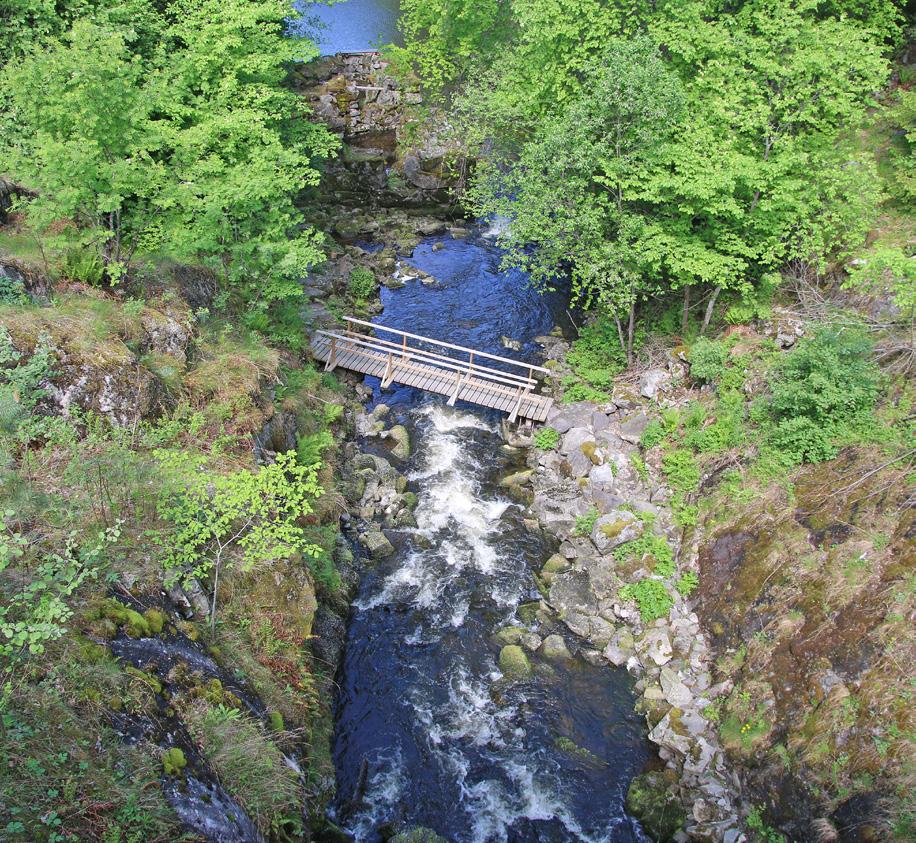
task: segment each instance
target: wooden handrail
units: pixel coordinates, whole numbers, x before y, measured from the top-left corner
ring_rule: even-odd
[[[549,370],[542,367],[458,345],[425,337],[382,325],[346,316],[345,321],[374,329],[380,330],[455,350],[488,358],[519,367],[531,371],[538,371],[549,375]]]
[[[387,348],[399,350],[402,354],[415,354],[424,355],[427,359],[444,361],[461,366],[463,371],[474,373],[479,372],[487,372],[533,388],[538,382],[531,378],[473,363],[473,352],[471,358],[467,363],[454,358],[417,348],[404,345],[373,337],[371,341]],[[352,331],[344,331],[347,337],[364,338],[368,335]]]
[[[407,359],[415,358],[441,368],[462,373],[514,387],[523,388],[530,391],[537,385],[533,379],[521,379],[517,376],[484,367],[475,367],[469,370],[466,363],[419,349],[407,348]],[[375,338],[359,339],[360,335],[349,332],[345,335],[319,329],[316,334],[328,337],[338,356],[342,352],[337,342],[350,343],[377,351],[390,352],[390,346],[400,352],[402,347],[396,344],[386,343],[385,347],[379,347],[384,341]]]

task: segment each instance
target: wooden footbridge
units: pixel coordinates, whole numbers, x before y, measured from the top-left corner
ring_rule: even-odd
[[[346,327],[337,332],[317,330],[311,344],[313,354],[329,370],[340,367],[380,378],[382,389],[396,383],[447,396],[449,406],[460,400],[508,413],[510,423],[522,418],[544,422],[552,402],[551,397],[535,393],[538,382],[535,374],[549,374],[544,368],[352,318],[345,317]]]

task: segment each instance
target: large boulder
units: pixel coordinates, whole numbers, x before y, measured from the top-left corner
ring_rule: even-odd
[[[676,777],[673,772],[667,770],[663,772],[656,771],[644,773],[633,779],[627,792],[626,803],[627,811],[639,820],[645,830],[651,838],[659,843],[671,843],[684,825],[686,818],[686,813],[676,790]]]
[[[365,533],[361,534],[359,540],[373,559],[380,559],[390,555],[394,551],[394,547],[381,530],[373,529]]]
[[[592,541],[600,553],[608,553],[620,545],[638,538],[642,534],[644,527],[642,521],[630,511],[622,509],[616,509],[599,517],[595,523],[591,535]]]
[[[520,680],[528,678],[532,672],[529,660],[522,647],[516,644],[510,644],[501,648],[499,656],[499,668],[506,678],[513,680]]]
[[[671,380],[671,374],[662,369],[650,369],[642,374],[640,381],[640,393],[643,397],[651,399],[656,398],[659,391],[664,389]]]
[[[620,426],[619,431],[619,435],[621,439],[632,444],[638,444],[648,424],[649,418],[643,413],[636,413],[626,418]]]
[[[582,452],[582,446],[589,442],[593,447],[597,444],[592,430],[586,427],[576,427],[567,431],[563,436],[560,450],[562,454],[569,455],[578,451]]]

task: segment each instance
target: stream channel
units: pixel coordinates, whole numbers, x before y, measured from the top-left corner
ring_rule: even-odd
[[[371,406],[382,402],[392,408],[387,421],[404,423],[412,433],[413,453],[405,469],[411,490],[418,495],[417,528],[389,532],[396,553],[377,563],[366,561],[348,630],[336,715],[335,758],[339,790],[331,817],[360,841],[375,843],[394,828],[427,827],[452,841],[644,841],[646,835],[623,808],[627,785],[651,757],[642,718],[633,713],[632,681],[624,669],[530,655],[534,675],[513,683],[499,673],[497,630],[508,625],[563,634],[574,654],[580,645],[558,622],[538,622],[531,615],[539,596],[533,574],[556,548],[523,523],[523,510],[497,483],[507,472],[523,468],[521,453],[503,446],[499,414],[469,405],[446,406],[445,399],[394,385],[382,393],[378,379],[366,378],[375,391]],[[410,263],[439,279],[435,285],[412,281],[399,290],[382,289],[380,324],[518,359],[537,362],[539,348],[532,340],[566,318],[563,295],[538,296],[523,273],[500,270],[500,252],[479,228],[468,239],[430,238],[417,248]],[[519,351],[505,351],[501,334],[522,342]],[[384,453],[379,442],[370,439],[362,447]]]

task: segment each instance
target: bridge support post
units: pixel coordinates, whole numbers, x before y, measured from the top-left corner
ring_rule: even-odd
[[[327,362],[325,368],[326,371],[330,371],[334,369],[336,365],[336,337],[331,337],[330,350]]]

